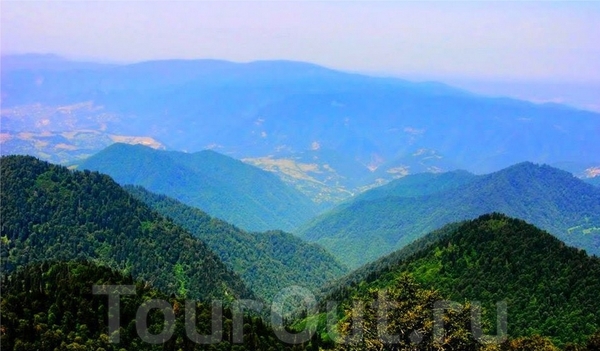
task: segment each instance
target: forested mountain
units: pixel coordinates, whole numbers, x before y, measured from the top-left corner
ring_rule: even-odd
[[[7,156],[0,159],[2,190],[0,200],[2,216],[1,232],[2,244],[2,270],[6,272],[29,263],[48,260],[88,260],[123,271],[138,279],[149,282],[165,292],[198,299],[252,297],[253,293],[245,286],[240,277],[228,269],[214,253],[202,242],[171,221],[159,215],[147,206],[130,195],[108,176],[88,171],[71,171],[64,167],[50,164],[28,156]]]
[[[496,302],[505,301],[507,306],[507,325],[509,338],[538,335],[551,338],[558,346],[568,343],[582,343],[600,329],[600,301],[597,296],[600,289],[600,258],[587,256],[583,251],[567,246],[553,236],[521,220],[509,218],[501,214],[490,214],[462,223],[451,225],[426,237],[411,245],[360,269],[344,278],[337,287],[327,291],[325,301],[344,301],[370,294],[374,291],[396,287],[408,275],[424,288],[434,290],[443,297],[464,305],[481,301],[485,319],[493,332],[496,325]]]
[[[3,349],[19,351],[36,350],[168,350],[259,350],[276,349],[281,350],[304,349],[303,345],[289,345],[281,342],[273,331],[261,318],[245,315],[240,326],[243,333],[241,341],[234,339],[233,329],[236,325],[229,307],[224,306],[221,319],[222,333],[212,344],[197,344],[189,338],[185,328],[186,303],[182,298],[176,298],[113,270],[88,262],[45,262],[18,268],[16,272],[2,276],[1,342]],[[158,334],[164,329],[168,336],[169,327],[173,328],[173,335],[163,339],[153,338],[159,342],[154,344],[147,342],[153,335],[139,335],[137,329],[136,314],[142,305],[150,299],[160,299],[170,304],[175,318],[175,325],[164,325],[162,311],[154,309],[150,311],[147,326],[148,334]],[[110,342],[114,334],[109,334],[109,309],[115,306],[108,303],[107,290],[98,289],[99,294],[93,294],[93,285],[129,285],[135,287],[135,294],[119,296],[119,343]],[[211,304],[198,302],[193,304],[197,318],[192,322],[196,327],[192,329],[200,335],[211,335]]]
[[[210,148],[273,171],[320,201],[335,201],[368,186],[406,174],[431,171],[462,169],[478,173],[492,172],[522,161],[552,163],[566,161],[599,165],[600,145],[596,142],[600,120],[598,113],[579,110],[557,104],[537,104],[512,99],[484,97],[434,82],[412,82],[395,78],[373,77],[339,71],[304,62],[264,61],[241,63],[213,60],[165,60],[122,65],[83,64],[51,56],[2,56],[1,64],[2,116],[2,153],[29,153],[58,162],[71,162],[92,154],[119,140],[193,152]]]
[[[317,206],[311,200],[292,187],[285,184],[273,174],[218,153],[207,150],[195,153],[174,152],[157,150],[139,145],[115,144],[82,162],[78,168],[99,171],[109,175],[122,185],[128,184],[139,185],[151,191],[167,195],[191,206],[199,208],[216,217],[248,230],[259,231],[278,229],[290,231],[317,214]]]
[[[420,190],[403,191],[403,183],[413,183],[412,178],[398,180],[381,189],[375,189],[360,196],[357,200],[334,209],[318,217],[305,226],[298,234],[305,239],[319,243],[329,250],[343,263],[355,268],[408,244],[414,240],[447,223],[474,218],[485,213],[498,212],[526,220],[553,234],[569,245],[585,249],[591,254],[600,255],[600,189],[584,182],[568,173],[548,166],[541,166],[530,163],[522,163],[497,172],[468,180],[471,176],[466,176],[464,184],[436,192],[436,183],[442,188],[444,183],[431,182],[429,193],[418,194]],[[390,190],[391,196],[383,197],[386,189]],[[424,179],[437,177],[432,175],[422,175]],[[453,178],[451,175],[438,178]]]
[[[339,302],[342,313],[337,325],[342,337],[350,337],[350,343],[342,343],[336,334],[316,334],[310,342],[294,345],[280,341],[276,333],[258,317],[244,316],[241,343],[234,340],[234,317],[228,307],[224,307],[222,320],[223,332],[212,345],[198,345],[188,338],[186,328],[186,304],[183,299],[171,296],[113,270],[88,262],[46,262],[20,267],[14,272],[2,276],[1,342],[3,348],[13,350],[96,349],[113,350],[181,350],[204,349],[235,350],[300,350],[321,348],[343,350],[379,350],[386,345],[377,326],[381,320],[380,309],[383,303],[387,322],[383,332],[399,337],[393,342],[396,349],[427,350],[448,350],[515,351],[520,350],[557,351],[551,340],[564,346],[564,337],[583,346],[567,345],[566,350],[595,351],[600,344],[600,333],[589,336],[598,325],[596,292],[598,288],[600,263],[597,258],[590,258],[578,250],[566,247],[555,238],[522,221],[495,214],[484,216],[474,221],[451,226],[431,239],[432,245],[414,252],[384,268],[373,265],[368,276],[359,278],[360,284],[344,284],[342,290],[331,293],[326,300]],[[507,301],[509,338],[501,344],[484,345],[478,342],[471,328],[471,300],[484,302],[484,316],[489,319],[488,305],[499,297]],[[136,313],[148,299],[163,299],[172,307],[175,319],[173,334],[152,345],[140,337]],[[106,291],[93,295],[93,285],[134,285],[136,294],[120,296],[119,344],[112,343],[108,328],[109,305]],[[443,338],[438,339],[433,332],[433,312],[437,303],[450,298],[462,304],[458,310],[445,310]],[[196,303],[196,332],[207,336],[211,331],[211,306],[207,303]],[[148,319],[148,333],[155,334],[166,328],[162,310],[151,310]],[[363,306],[362,333],[357,339],[351,306],[353,301],[361,301]],[[541,333],[544,337],[536,335],[520,337],[518,327],[533,322],[535,327],[527,329],[523,334]],[[531,319],[519,310],[525,303],[528,313],[538,311]]]
[[[309,244],[291,234],[279,231],[259,232],[247,232],[216,218],[212,218],[202,211],[165,196],[152,193],[140,187],[134,186],[124,186],[126,190],[136,198],[143,202],[162,215],[169,218],[204,242],[212,251],[216,253],[227,266],[242,277],[248,286],[258,295],[268,301],[283,289],[293,285],[300,285],[314,291],[344,274],[346,270],[327,251],[315,244]]]

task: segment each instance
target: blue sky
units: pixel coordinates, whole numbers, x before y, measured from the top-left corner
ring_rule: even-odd
[[[174,58],[213,58],[241,61],[265,59],[285,59],[307,61],[339,69],[377,74],[393,75],[416,79],[433,79],[451,82],[487,81],[504,82],[529,82],[591,86],[600,82],[600,2],[513,1],[503,2],[479,1],[458,2],[358,1],[137,1],[5,1],[1,2],[1,53],[56,53],[70,58],[124,62]]]

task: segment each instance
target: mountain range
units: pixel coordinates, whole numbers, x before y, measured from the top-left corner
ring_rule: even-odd
[[[147,350],[263,350],[370,350],[579,351],[600,350],[600,142],[600,114],[553,103],[544,104],[478,95],[437,82],[416,82],[344,72],[304,62],[278,61],[167,60],[117,64],[72,61],[53,55],[3,55],[0,60],[0,183],[1,347],[13,350]],[[107,320],[114,314],[110,299],[92,293],[93,284],[135,285],[136,295],[122,296],[120,333],[110,333]],[[211,300],[223,302],[222,333],[209,345],[197,345],[189,336],[190,330],[207,335],[215,328]],[[494,335],[505,303],[508,335],[497,343],[481,343],[472,321],[480,311],[482,333]],[[149,310],[146,333],[136,310],[161,298],[169,305]],[[291,291],[301,293],[288,300],[268,319],[269,305]],[[441,303],[452,307],[443,311],[443,333],[439,335],[435,320]],[[154,345],[143,340],[151,334],[165,343]],[[301,341],[304,328],[317,333]],[[240,315],[238,302],[252,304]],[[166,321],[171,308],[176,324]],[[120,334],[122,344],[108,342]],[[391,345],[385,334],[398,336]]]
[[[87,169],[108,174],[120,184],[140,185],[151,191],[167,195],[184,203],[201,209],[211,215],[250,231],[281,230],[292,230],[318,214],[318,205],[296,189],[286,184],[273,174],[216,152],[208,150],[195,153],[156,150],[142,145],[131,145],[118,143],[110,146],[80,163],[77,169]]]
[[[436,82],[417,82],[347,73],[303,62],[269,61],[238,63],[215,60],[164,60],[122,65],[74,62],[50,55],[2,56],[2,154],[30,154],[57,162],[70,163],[94,154],[110,144],[120,141],[179,151],[195,152],[210,148],[274,172],[319,202],[333,203],[367,188],[407,174],[464,169],[476,173],[488,173],[522,161],[549,163],[568,162],[599,164],[600,146],[596,141],[600,128],[600,114],[555,104],[538,104],[506,98],[492,98],[474,94]]]
[[[109,177],[97,172],[72,170],[27,156],[0,157],[2,176],[1,208],[2,314],[2,347],[49,349],[51,344],[74,348],[112,348],[107,331],[106,297],[89,294],[91,284],[135,284],[137,294],[123,299],[123,344],[140,350],[154,347],[140,339],[133,319],[135,310],[144,300],[160,298],[168,300],[176,317],[175,336],[160,347],[170,350],[194,348],[196,344],[183,336],[184,297],[204,301],[215,299],[230,303],[240,299],[273,297],[274,287],[295,283],[321,289],[317,315],[301,313],[286,326],[293,332],[315,319],[318,332],[309,340],[290,345],[277,341],[281,331],[263,322],[260,314],[243,316],[244,348],[307,349],[345,349],[323,325],[337,310],[327,312],[326,301],[338,301],[336,330],[343,336],[353,331],[352,301],[362,301],[364,334],[356,341],[366,349],[382,348],[378,326],[380,303],[386,303],[387,331],[401,335],[397,343],[418,350],[440,349],[519,350],[535,345],[540,350],[555,350],[555,344],[566,349],[591,350],[600,342],[597,293],[600,282],[600,260],[523,221],[492,212],[473,220],[449,224],[414,241],[407,246],[336,280],[346,270],[319,247],[304,243],[284,232],[249,233],[163,195],[153,194],[140,187],[129,186],[124,189]],[[563,171],[526,162],[486,176],[475,176],[467,172],[408,176],[365,194],[365,203],[389,199],[385,193],[393,193],[392,198],[424,198],[488,186],[499,191],[483,193],[495,197],[495,205],[513,197],[517,192],[531,199],[558,206],[560,216],[588,215],[594,208],[596,188]],[[470,324],[474,302],[481,302],[484,333],[494,334],[495,302],[506,301],[509,338],[497,346],[478,343]],[[445,316],[445,338],[437,342],[433,333],[432,313],[438,301],[457,301],[461,306]],[[221,348],[232,349],[232,310],[225,310]],[[201,316],[197,321],[200,333],[209,330],[209,303],[196,303]],[[154,311],[148,320],[154,333],[164,324],[161,311]],[[567,190],[581,201],[575,202],[561,194]],[[515,187],[512,191],[499,185],[508,183]],[[565,187],[555,186],[558,178]],[[531,192],[543,194],[532,198]],[[388,300],[380,300],[382,292]]]
[[[511,216],[524,219],[555,235],[569,245],[587,250],[591,254],[600,255],[600,190],[568,173],[549,166],[530,163],[521,163],[497,172],[480,176],[475,176],[466,172],[453,172],[436,175],[432,174],[412,175],[393,181],[384,186],[370,190],[312,220],[298,232],[301,237],[324,246],[346,265],[355,268],[404,246],[433,230],[448,223],[474,218],[485,213],[501,212]]]

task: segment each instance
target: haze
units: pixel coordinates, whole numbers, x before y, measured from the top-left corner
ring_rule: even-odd
[[[3,1],[1,15],[2,30],[1,53],[55,53],[69,58],[113,62],[124,62],[176,58],[211,58],[241,61],[280,59],[307,61],[342,70],[391,75],[420,80],[438,80],[491,94],[517,95],[531,100],[563,102],[600,111],[600,48],[597,43],[600,36],[600,2],[507,2],[501,3],[482,1],[460,2],[351,2],[275,1],[252,2],[192,1],[181,2],[115,1],[102,2],[80,1],[59,2],[55,1]]]

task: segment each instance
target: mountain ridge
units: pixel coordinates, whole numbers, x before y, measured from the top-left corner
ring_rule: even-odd
[[[362,201],[359,196],[356,201],[341,205],[307,223],[298,233],[303,238],[320,243],[331,251],[340,260],[353,268],[410,243],[410,242],[447,223],[474,218],[485,213],[500,212],[530,221],[560,238],[571,245],[586,249],[592,254],[600,255],[600,191],[567,172],[547,166],[539,166],[527,161],[484,176],[478,176],[456,188],[415,197],[391,196]],[[369,191],[362,196],[369,197]]]

